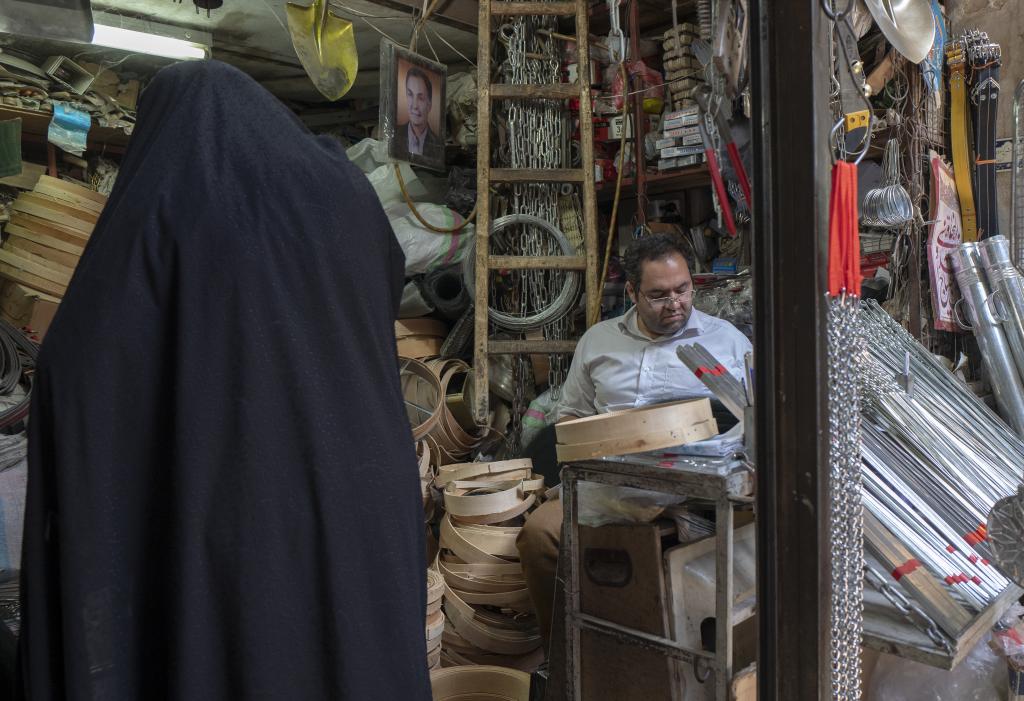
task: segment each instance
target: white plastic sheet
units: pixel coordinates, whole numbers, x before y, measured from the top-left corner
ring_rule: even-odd
[[[985,637],[957,667],[949,671],[890,655],[881,655],[864,696],[865,701],[1001,701],[1007,698],[1008,674],[1005,662],[988,647],[989,636]]]

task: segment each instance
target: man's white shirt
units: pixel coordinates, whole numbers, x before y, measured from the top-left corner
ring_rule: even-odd
[[[711,396],[710,392],[675,354],[677,345],[700,343],[736,378],[742,380],[744,376],[744,355],[753,349],[750,341],[730,323],[693,309],[686,325],[674,334],[651,339],[639,329],[635,306],[623,316],[598,323],[589,329],[578,343],[566,381],[563,385],[557,413],[558,419],[568,416],[584,416],[689,398]]]
[[[415,133],[412,123],[410,121],[407,126],[408,132],[407,142],[409,153],[419,155],[423,155],[423,151],[424,141],[428,130],[424,129],[422,136],[418,137]]]

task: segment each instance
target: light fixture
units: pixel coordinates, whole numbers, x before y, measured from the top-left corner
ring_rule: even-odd
[[[94,16],[94,35],[91,44],[136,53],[141,53],[183,60],[208,58],[212,37],[209,33],[104,13],[96,12]]]

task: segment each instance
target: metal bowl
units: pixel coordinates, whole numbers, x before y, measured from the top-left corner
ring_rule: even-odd
[[[934,19],[931,8],[927,0],[865,0],[866,5],[885,36],[897,51],[916,64],[925,59],[932,47],[935,35]]]

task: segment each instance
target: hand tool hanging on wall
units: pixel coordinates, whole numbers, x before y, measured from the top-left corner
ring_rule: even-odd
[[[286,11],[289,31],[296,54],[315,87],[323,96],[332,101],[340,99],[347,93],[353,84],[358,70],[358,59],[352,23],[334,14],[330,8],[328,0],[313,0],[308,7],[289,2],[286,6]]]
[[[725,144],[727,153],[735,175],[745,198],[747,208],[750,209],[752,205],[752,195],[750,182],[737,146],[733,138],[731,128],[723,112],[719,109],[712,109],[710,97],[711,90],[707,87],[695,89],[693,96],[702,112],[713,115],[721,139]]]
[[[716,0],[717,4],[714,31],[714,65],[724,79],[726,94],[731,99],[736,97],[744,90],[747,76],[747,48],[749,44],[747,39],[748,15],[746,0]]]
[[[717,159],[715,143],[710,133],[714,127],[713,121],[709,125],[710,115],[702,109],[699,124],[699,128],[704,150],[716,197],[728,232],[731,237],[737,237],[737,229],[734,220],[727,190]]]
[[[984,238],[999,234],[996,176],[996,121],[1000,87],[999,83],[1001,59],[1000,45],[990,42],[985,32],[971,32],[965,38],[967,56],[971,66],[972,78],[970,88],[974,134],[974,190],[977,210],[978,238]]]

